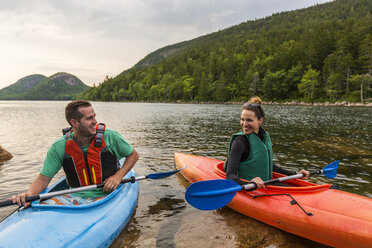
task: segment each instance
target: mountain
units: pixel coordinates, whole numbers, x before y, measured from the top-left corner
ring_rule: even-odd
[[[64,72],[60,72],[53,75],[48,78],[42,75],[31,75],[23,78],[19,80],[14,84],[0,90],[0,99],[5,100],[67,100],[76,99],[90,88],[90,87],[86,85],[79,79],[75,76]]]
[[[28,90],[32,88],[41,81],[45,79],[46,79],[46,77],[42,75],[37,74],[24,77],[20,79],[15,83],[11,85],[0,90],[0,99],[2,99],[7,96],[10,97],[19,95]]]
[[[193,102],[206,102],[247,101],[251,95],[258,95],[265,101],[340,101],[354,102],[372,98],[372,0],[336,0],[302,9],[274,14],[268,17],[245,22],[232,27],[186,41],[165,47],[151,53],[141,60],[132,68],[123,72],[114,78],[108,78],[97,86],[92,88],[85,93],[85,98],[90,100],[111,101],[153,101],[172,102],[176,101]]]
[[[45,79],[40,82],[31,89],[24,94],[26,99],[35,100],[67,100],[76,99],[83,93],[89,89],[90,87],[86,85],[79,79],[75,76],[70,74],[64,73],[57,73]]]
[[[148,67],[154,65],[171,56],[178,53],[188,46],[190,43],[191,45],[193,41],[186,41],[184,42],[183,42],[172,45],[167,46],[163,48],[157,50],[151,53],[134,65],[134,68]]]

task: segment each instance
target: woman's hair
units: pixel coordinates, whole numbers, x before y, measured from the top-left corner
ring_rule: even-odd
[[[90,107],[92,106],[90,102],[83,100],[76,100],[71,102],[66,106],[65,111],[65,117],[68,123],[71,125],[70,120],[73,119],[80,121],[83,115],[82,114],[79,110],[80,107]]]
[[[264,111],[262,107],[262,102],[261,98],[257,97],[258,96],[254,96],[250,98],[250,99],[247,103],[243,104],[241,111],[245,110],[249,110],[255,113],[255,117],[256,116],[258,120],[265,117],[265,115]]]

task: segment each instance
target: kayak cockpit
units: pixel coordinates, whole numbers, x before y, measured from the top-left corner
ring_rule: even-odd
[[[112,192],[108,195],[106,196],[101,199],[91,203],[79,205],[56,205],[42,204],[39,202],[43,200],[39,200],[32,202],[31,206],[37,209],[77,209],[75,210],[90,208],[98,206],[103,204],[109,201],[119,193],[119,191],[123,189],[124,187],[129,188],[129,184],[121,184]],[[65,177],[60,177],[54,185],[44,190],[42,193],[47,193],[51,192],[64,190],[68,189],[68,186]]]
[[[325,190],[329,189],[332,186],[329,184],[323,184],[321,185],[298,179],[294,179],[284,182],[289,186],[281,186],[267,185],[266,187],[270,188],[271,190],[280,191],[284,191],[288,193],[291,192],[300,192],[302,193],[307,192],[311,192]],[[219,162],[214,165],[214,170],[216,174],[224,178],[226,178],[226,174],[223,169],[224,163],[225,162]],[[273,179],[285,176],[285,175],[279,173],[273,172]]]

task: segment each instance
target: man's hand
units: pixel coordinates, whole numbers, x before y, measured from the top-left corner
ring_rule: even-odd
[[[114,175],[108,178],[104,181],[103,191],[105,192],[109,192],[113,191],[120,185],[121,181],[122,178],[118,174],[114,174]]]
[[[14,195],[11,199],[13,203],[18,205],[19,206],[23,206],[27,207],[32,204],[30,203],[32,202],[26,202],[26,197],[29,195],[26,193],[19,193],[21,194]]]
[[[41,174],[38,175],[38,176],[33,182],[30,186],[26,193],[21,193],[13,196],[11,199],[14,204],[18,204],[19,206],[23,206],[27,207],[32,203],[30,202],[26,202],[26,197],[39,194],[47,187],[50,182],[52,178],[50,178]]]
[[[132,154],[127,157],[124,162],[123,166],[112,176],[108,178],[104,181],[104,185],[103,190],[105,192],[110,192],[114,190],[120,185],[121,181],[122,178],[131,170],[138,159],[139,157],[138,153],[133,149],[133,150]]]

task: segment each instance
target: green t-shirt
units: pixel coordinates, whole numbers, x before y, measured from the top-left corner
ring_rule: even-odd
[[[55,176],[62,167],[63,159],[64,157],[66,140],[64,136],[55,141],[49,149],[45,158],[43,167],[40,172],[43,175],[52,178]],[[124,157],[127,157],[132,154],[133,148],[119,133],[113,130],[106,128],[104,134],[104,139],[107,146],[111,153],[115,155],[118,160]],[[102,191],[102,187],[97,189],[91,190],[75,193],[74,194],[81,197],[88,198],[96,198],[105,195],[106,193]],[[84,152],[88,150],[88,147],[82,147]],[[72,137],[73,139],[73,132]]]

